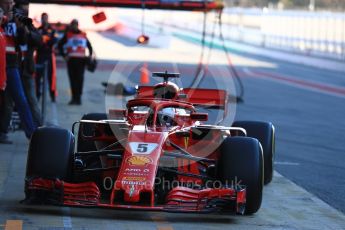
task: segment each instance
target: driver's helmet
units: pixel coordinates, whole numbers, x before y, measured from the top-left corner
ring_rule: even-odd
[[[161,126],[165,126],[169,127],[173,125],[175,114],[175,108],[169,107],[161,109],[158,113],[158,122],[159,122]]]
[[[174,83],[170,82],[162,82],[164,83],[159,83],[154,86],[153,93],[154,98],[171,99],[176,99],[178,95],[179,91],[179,87]]]

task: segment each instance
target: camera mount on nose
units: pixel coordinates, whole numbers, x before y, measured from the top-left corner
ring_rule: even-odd
[[[170,77],[171,78],[178,78],[180,77],[180,73],[170,73],[167,71],[163,72],[156,72],[152,73],[152,76],[155,77],[160,77],[164,79],[164,83],[165,82],[167,83]]]

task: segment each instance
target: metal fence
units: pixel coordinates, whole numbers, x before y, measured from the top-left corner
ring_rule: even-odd
[[[224,29],[224,33],[227,39],[234,40],[241,42],[272,48],[295,52],[299,52],[307,55],[325,57],[341,60],[345,60],[345,14],[341,13],[321,12],[295,11],[264,10],[256,9],[229,8],[225,10],[223,17]]]

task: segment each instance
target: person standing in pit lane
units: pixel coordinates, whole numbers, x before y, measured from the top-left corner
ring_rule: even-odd
[[[51,101],[54,102],[56,101],[57,92],[56,83],[56,62],[54,50],[54,46],[57,42],[57,38],[55,35],[55,31],[49,23],[48,18],[48,13],[42,13],[41,18],[41,25],[38,29],[38,31],[42,37],[43,43],[37,51],[37,65],[43,66],[45,62],[47,62],[49,87]],[[40,98],[41,94],[41,81],[44,74],[44,68],[41,68],[36,75],[36,82],[37,90],[36,94],[38,99]]]
[[[13,106],[12,105],[12,101],[14,101],[16,107],[24,129],[26,137],[29,139],[37,127],[33,120],[30,108],[27,100],[24,91],[20,76],[18,56],[19,52],[19,45],[26,45],[26,40],[28,35],[26,30],[17,29],[17,23],[20,23],[14,17],[13,11],[14,1],[12,0],[0,0],[0,6],[4,11],[4,13],[8,20],[7,22],[2,25],[5,32],[6,42],[6,70],[7,76],[5,94],[5,98],[2,111],[0,115],[0,143],[12,143],[8,138],[7,133],[11,118]]]
[[[27,25],[21,25],[23,29],[28,31],[27,44],[20,46],[21,56],[21,76],[22,82],[27,99],[31,110],[34,121],[38,127],[42,125],[42,120],[41,113],[36,96],[36,91],[35,80],[34,76],[35,70],[34,51],[43,44],[41,36],[36,29],[31,23],[27,23]],[[18,14],[23,17],[28,17],[29,11],[29,2],[26,0],[16,0],[15,8]]]
[[[0,116],[5,113],[5,93],[7,77],[6,70],[6,41],[5,32],[2,26],[6,23],[7,19],[5,15],[4,14],[4,10],[3,10],[0,5]],[[13,142],[11,141],[10,141],[5,133],[0,132],[0,143],[10,144]]]
[[[91,44],[87,38],[86,33],[80,30],[78,20],[73,19],[63,38],[59,41],[58,47],[61,54],[65,59],[67,63],[67,67],[70,83],[72,95],[72,98],[68,105],[81,105],[81,99],[83,88],[84,76],[86,64],[89,59],[91,59],[93,50]],[[89,50],[87,58],[86,51],[86,47]]]

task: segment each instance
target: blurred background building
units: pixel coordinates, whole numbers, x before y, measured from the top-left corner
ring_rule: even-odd
[[[343,11],[345,8],[345,0],[224,0],[228,6],[251,7],[267,7],[271,8],[292,9],[299,9],[306,10],[304,9],[315,10],[326,10]]]

